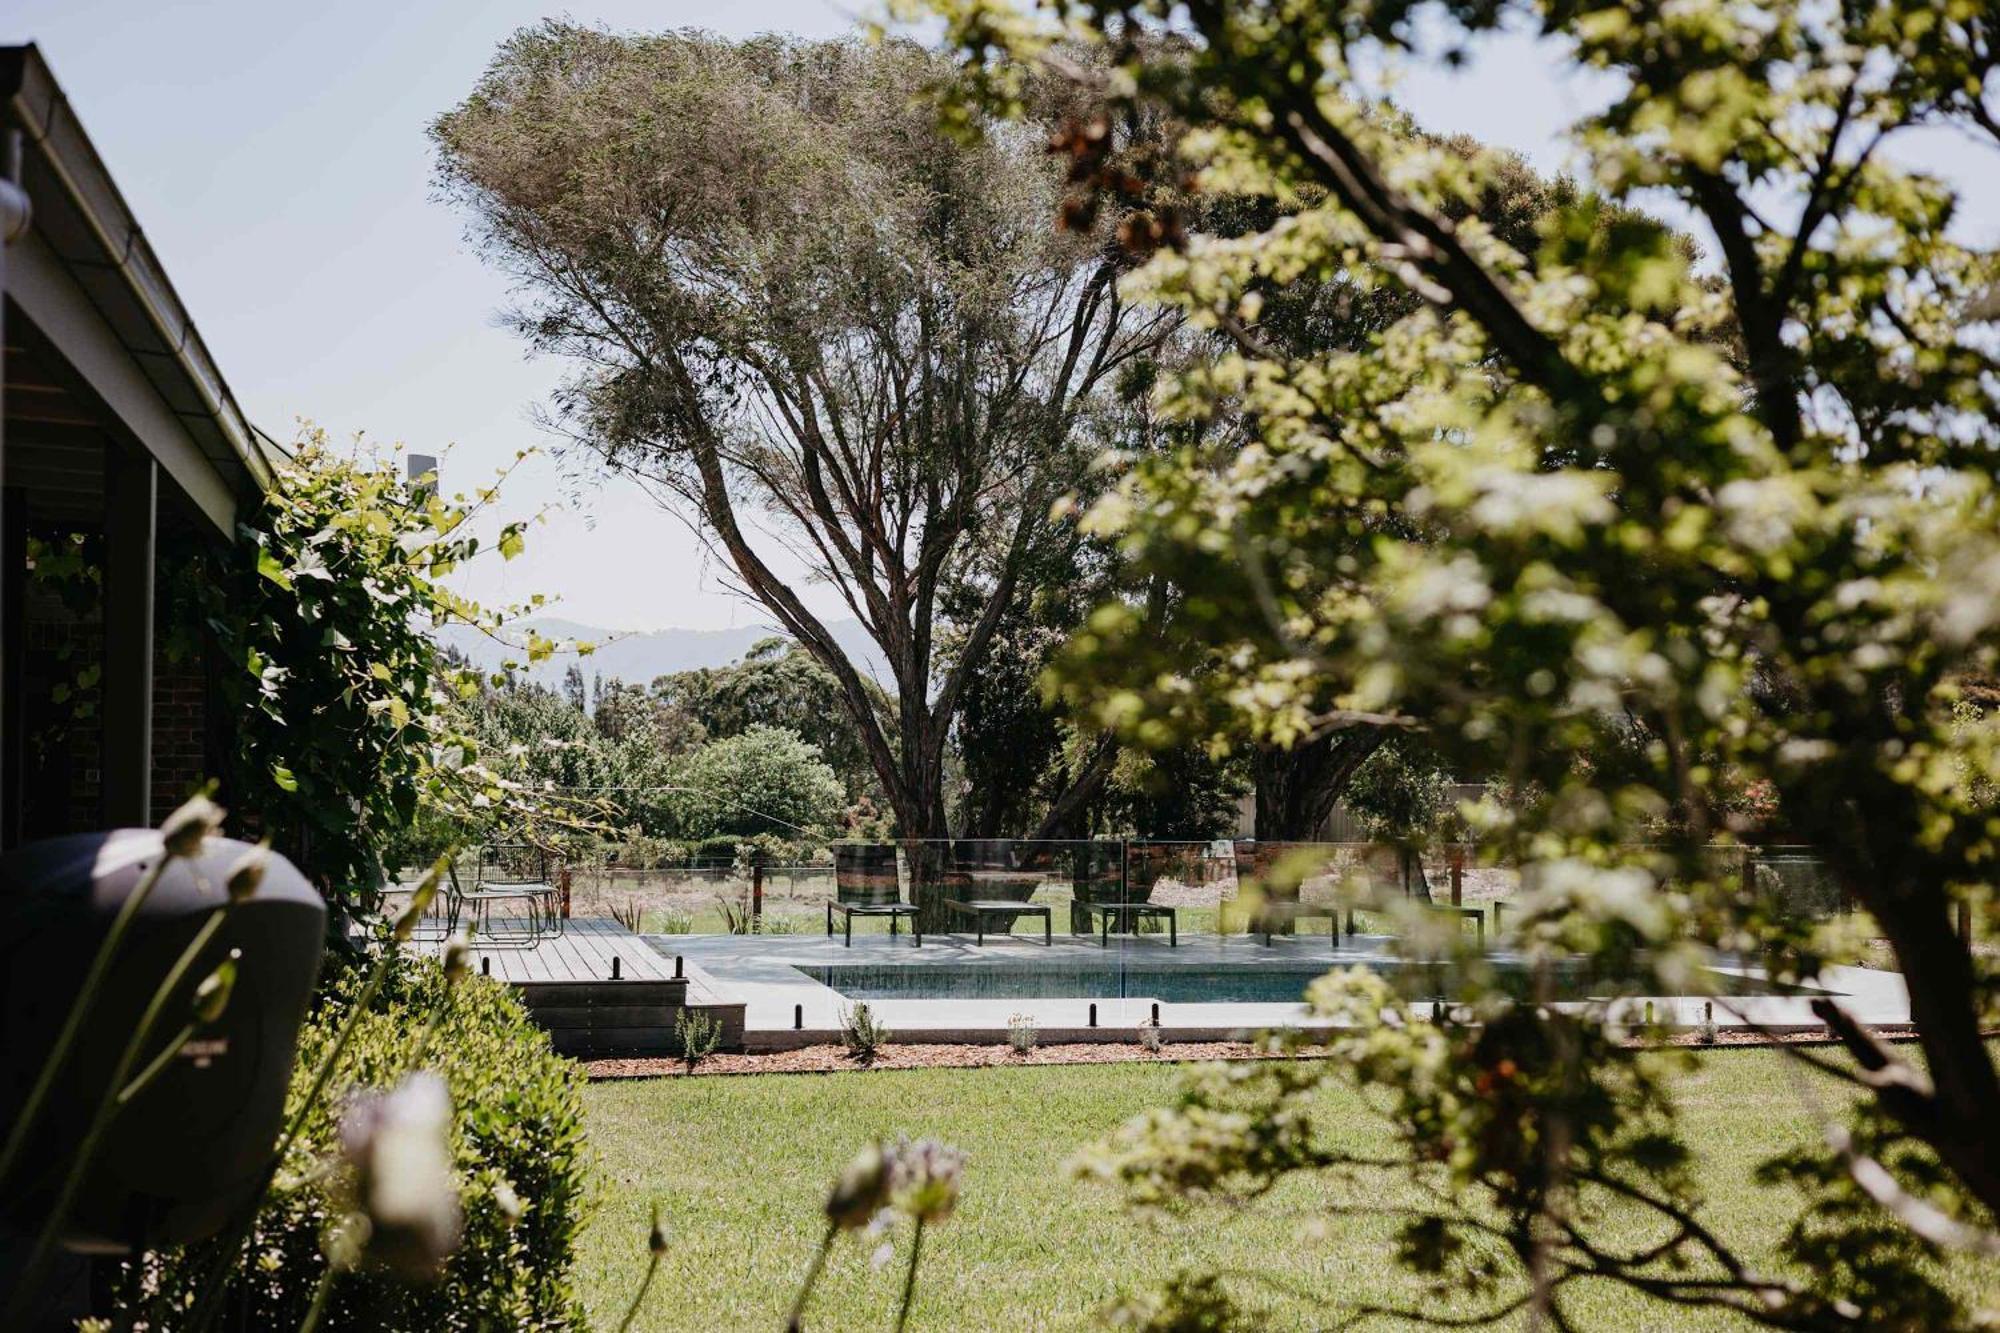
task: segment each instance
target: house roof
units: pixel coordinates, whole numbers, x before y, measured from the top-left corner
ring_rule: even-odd
[[[23,146],[20,182],[32,203],[32,232],[8,249],[6,294],[80,377],[82,390],[98,400],[121,429],[154,456],[196,507],[224,532],[231,530],[237,505],[270,484],[276,450],[244,415],[156,254],[37,46],[0,47],[0,127],[21,131]]]

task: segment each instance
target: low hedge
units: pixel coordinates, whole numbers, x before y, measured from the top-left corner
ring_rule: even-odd
[[[363,1271],[336,1279],[321,1326],[325,1330],[564,1330],[584,1327],[584,1313],[574,1281],[574,1251],[587,1206],[581,1067],[556,1055],[508,987],[472,976],[461,982],[422,1063],[446,1080],[455,1110],[454,1144],[464,1216],[462,1241],[437,1282],[418,1286]],[[298,1327],[325,1267],[322,1234],[334,1219],[322,1167],[335,1146],[342,1096],[328,1097],[301,1134],[257,1220],[250,1263],[243,1269],[223,1327],[261,1329]],[[444,992],[441,968],[425,959],[397,968],[354,1033],[335,1079],[335,1087],[387,1088],[410,1072],[412,1049]],[[144,1309],[134,1311],[140,1327],[177,1328],[212,1257],[212,1246],[198,1246],[150,1258],[143,1280]],[[303,1033],[291,1090],[295,1105],[351,1007],[360,983],[359,971],[337,981]]]

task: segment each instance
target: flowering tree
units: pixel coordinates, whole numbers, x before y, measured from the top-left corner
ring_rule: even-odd
[[[1231,354],[1164,387],[1167,407],[1192,417],[1240,410],[1258,434],[1222,471],[1168,464],[1140,471],[1095,518],[1142,561],[1213,549],[1261,571],[1261,625],[1217,671],[1160,675],[1142,692],[1102,665],[1147,650],[1128,613],[1105,611],[1070,669],[1110,712],[1172,720],[1219,696],[1281,742],[1376,725],[1415,731],[1453,767],[1507,778],[1511,808],[1479,812],[1485,844],[1528,872],[1519,944],[1539,979],[1581,951],[1642,994],[1685,992],[1716,945],[1753,950],[1782,986],[1814,975],[1832,944],[1721,870],[1709,847],[1742,831],[1726,792],[1768,790],[1783,828],[1815,845],[1891,947],[1909,986],[1920,1059],[1885,1047],[1831,996],[1814,1001],[1847,1059],[1798,1055],[1852,1094],[1813,1109],[1823,1142],[1765,1164],[1761,1179],[1795,1185],[1807,1200],[1782,1248],[1813,1280],[1760,1271],[1704,1219],[1662,1068],[1620,1040],[1613,1010],[1473,990],[1465,1029],[1426,1024],[1377,980],[1339,975],[1314,987],[1312,1003],[1348,1024],[1328,1063],[1204,1082],[1112,1143],[1098,1164],[1144,1198],[1261,1190],[1293,1170],[1402,1174],[1425,1190],[1402,1215],[1402,1261],[1438,1279],[1460,1323],[1531,1315],[1570,1328],[1576,1282],[1606,1279],[1680,1306],[1719,1306],[1785,1328],[1945,1327],[1970,1320],[1929,1260],[1999,1252],[2000,1162],[1990,1131],[2000,1078],[1980,1030],[1994,1019],[1995,975],[1958,926],[1992,919],[2000,719],[1959,706],[2000,648],[2000,367],[1994,355],[1996,260],[1953,239],[1954,188],[1896,163],[1893,144],[1915,126],[1948,125],[2000,151],[1992,82],[2000,44],[1990,4],[1444,3],[1432,6],[1448,51],[1506,22],[1562,39],[1579,63],[1618,75],[1622,92],[1573,128],[1592,176],[1524,239],[1452,213],[1491,185],[1502,161],[1417,140],[1359,89],[1350,60],[1412,54],[1409,4],[1229,0],[1017,7],[1000,0],[939,0],[935,6],[988,95],[1005,103],[1034,69],[1066,72],[1097,94],[1106,121],[1162,104],[1195,126],[1186,146],[1197,189],[1261,192],[1283,206],[1269,225],[1226,240],[1155,226],[1162,249],[1124,288],[1226,335]],[[1264,335],[1267,297],[1304,273],[1410,299],[1361,346],[1313,348]],[[1367,1084],[1400,1150],[1376,1161],[1331,1152],[1313,1136],[1305,1097],[1325,1077]],[[1666,229],[1620,208],[1649,191],[1678,199],[1714,236],[1718,270],[1701,273]],[[1608,1209],[1649,1219],[1636,1247],[1604,1233]],[[1100,78],[1068,54],[1078,42],[1105,48],[1116,74]],[[1124,188],[1091,167],[1079,135],[1083,189]],[[1180,38],[1172,59],[1152,54],[1169,24]]]

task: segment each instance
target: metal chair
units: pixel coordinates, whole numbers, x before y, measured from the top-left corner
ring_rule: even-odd
[[[449,914],[451,928],[455,930],[460,914],[469,911],[474,932],[488,948],[528,948],[561,935],[564,927],[558,909],[557,890],[547,877],[547,855],[542,849],[524,844],[492,844],[482,847],[475,862],[473,888],[465,889],[459,881],[457,864],[450,867],[451,899]],[[524,905],[519,924],[495,928],[494,906],[514,902]]]

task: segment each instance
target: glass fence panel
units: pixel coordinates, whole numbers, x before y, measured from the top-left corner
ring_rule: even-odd
[[[1073,840],[971,839],[832,844],[823,858],[793,862],[710,861],[628,865],[602,856],[576,859],[522,844],[468,847],[450,862],[448,880],[461,892],[519,883],[554,883],[559,870],[572,882],[574,915],[601,915],[630,898],[649,910],[694,916],[696,932],[720,928],[724,905],[787,921],[774,930],[801,930],[804,919],[840,896],[840,848],[870,845],[893,849],[900,898],[914,904],[913,889],[939,901],[1015,899],[1057,905],[1055,929],[1077,935],[1100,929],[1106,914],[1095,905],[1175,907],[1183,931],[1242,933],[1249,927],[1230,912],[1248,884],[1313,905],[1341,898],[1364,920],[1384,902],[1405,897],[1505,914],[1524,895],[1523,870],[1472,847],[1445,843],[1407,849],[1360,841],[1285,841],[1098,838]],[[1852,910],[1828,862],[1809,846],[1715,847],[1704,856],[1703,875],[1740,884],[1796,915],[1819,917]],[[1121,927],[1136,919],[1139,936],[1164,932],[1164,914],[1110,914]],[[390,892],[406,892],[427,867],[413,864],[394,877]],[[886,921],[855,928],[888,930]]]
[[[636,849],[623,864],[612,855],[543,864],[529,849],[472,848],[454,862],[455,909],[481,913],[482,934],[500,948],[515,938],[532,943],[554,925],[532,885],[560,879],[574,916],[613,919],[710,972],[739,959],[760,987],[787,976],[821,999],[821,1012],[801,1011],[800,1025],[824,1031],[857,1003],[880,1004],[889,1028],[1001,1027],[1019,1018],[1048,1033],[1089,1028],[1139,1029],[1161,1007],[1173,1024],[1199,1027],[1204,1005],[1297,1005],[1309,983],[1335,965],[1377,968],[1412,1000],[1448,1003],[1464,994],[1472,967],[1486,983],[1529,994],[1530,980],[1510,943],[1532,875],[1478,847],[1442,843],[1409,848],[1361,840],[963,838],[837,842],[806,861],[760,862],[746,858],[640,864]],[[1745,888],[1792,914],[1817,917],[1846,910],[1837,881],[1813,848],[1714,848],[1704,856],[1701,875]],[[1534,981],[1550,999],[1621,993],[1627,982],[1591,973],[1582,962],[1548,971]],[[1286,1019],[1274,1010],[1213,1012],[1217,1030]],[[1634,858],[1658,866],[1661,849],[1632,847]],[[777,1021],[790,1024],[795,1002],[787,995]],[[1718,975],[1716,991],[1751,983]],[[705,936],[677,946],[660,937]]]

